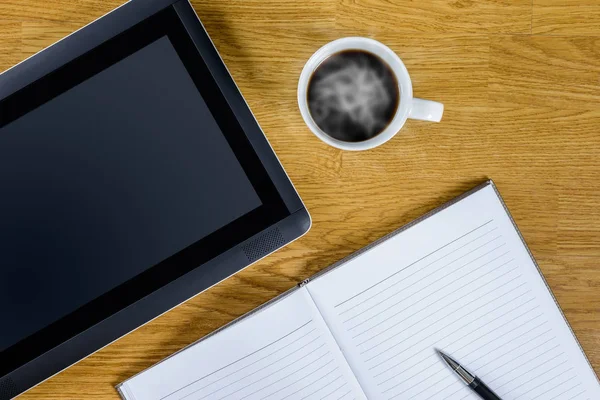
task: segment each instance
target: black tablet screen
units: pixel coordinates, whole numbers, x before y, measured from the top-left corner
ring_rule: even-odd
[[[0,352],[226,225],[261,206],[261,200],[168,37],[164,36],[17,119],[0,128],[0,254],[2,266],[0,281]]]

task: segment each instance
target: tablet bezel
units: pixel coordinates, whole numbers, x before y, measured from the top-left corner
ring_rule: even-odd
[[[10,375],[20,389],[47,377],[38,370],[26,372],[24,366],[52,360],[50,370],[55,372],[68,365],[56,355],[73,362],[237,271],[252,262],[240,248],[275,226],[286,243],[308,231],[310,218],[227,71],[190,5],[187,1],[152,0],[153,10],[135,0],[36,56],[32,60],[51,57],[54,68],[44,73],[49,63],[33,65],[31,59],[0,77],[0,83],[16,76],[22,87],[11,80],[11,93],[0,93],[0,127],[8,123],[62,92],[164,36],[168,36],[203,96],[262,201],[263,205],[235,221],[49,326],[0,353],[0,377]],[[93,47],[80,46],[91,34]],[[100,35],[105,37],[98,43],[93,43]],[[19,369],[27,373],[14,374]],[[204,85],[197,85],[201,78]],[[88,342],[81,341],[87,335]],[[44,97],[36,93],[47,93]]]

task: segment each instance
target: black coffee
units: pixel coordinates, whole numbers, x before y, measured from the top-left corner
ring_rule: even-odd
[[[310,79],[307,92],[307,102],[312,117],[316,124],[326,133],[336,139],[349,142],[359,142],[370,139],[382,132],[392,120],[399,105],[400,94],[396,78],[390,67],[379,57],[371,53],[360,50],[349,50],[334,54],[322,62],[316,69]]]

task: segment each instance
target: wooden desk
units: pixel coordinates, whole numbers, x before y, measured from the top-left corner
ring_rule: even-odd
[[[192,2],[311,213],[314,223],[309,235],[134,332],[27,393],[22,399],[118,399],[114,385],[273,297],[321,269],[489,177],[496,182],[597,373],[600,373],[600,78],[600,2],[593,0],[434,0],[421,2],[372,0],[201,0]],[[352,35],[369,36],[384,42],[399,54],[412,76],[415,96],[441,101],[447,106],[442,124],[409,121],[400,135],[376,150],[359,153],[342,152],[322,144],[304,125],[296,105],[296,83],[304,63],[316,49],[332,39]],[[0,70],[3,70],[119,5],[123,0],[0,0]]]

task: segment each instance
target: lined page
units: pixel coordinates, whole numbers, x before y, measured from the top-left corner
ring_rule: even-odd
[[[365,399],[364,394],[305,288],[298,290],[280,301],[210,337],[193,345],[127,381],[119,389],[128,400],[291,400],[315,399],[320,400],[352,400]]]
[[[487,186],[457,203],[367,251],[360,256],[309,283],[307,287],[342,349],[369,399],[478,399],[443,363],[434,351],[439,348],[452,356],[477,375],[504,399],[583,400],[600,399],[600,390],[597,380],[491,185]]]

